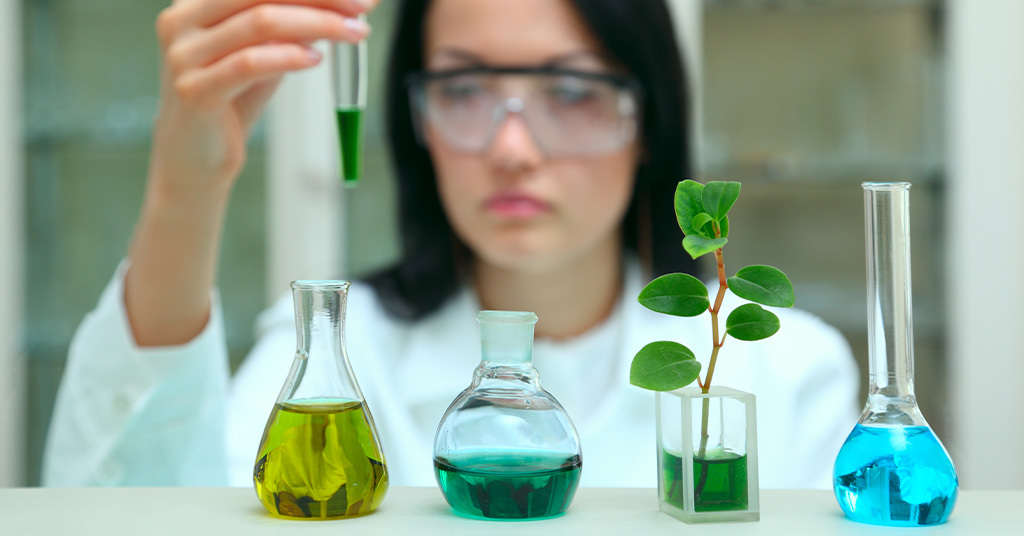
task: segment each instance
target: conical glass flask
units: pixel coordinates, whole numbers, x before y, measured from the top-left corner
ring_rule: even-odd
[[[958,477],[949,455],[921,414],[915,397],[909,238],[909,183],[864,183],[867,249],[869,363],[869,388],[867,402],[859,421],[841,449],[834,466],[834,492],[841,507],[848,517],[859,522],[891,526],[919,526],[940,524],[946,521],[953,509],[958,493]]]
[[[505,520],[540,519],[558,516],[569,507],[578,486],[582,465],[579,437],[568,415],[555,398],[541,387],[537,370],[532,365],[533,334],[537,316],[529,312],[482,311],[477,315],[481,328],[482,358],[475,370],[471,385],[457,396],[442,418],[435,437],[434,450],[435,477],[446,499],[456,513],[473,518]]]
[[[254,485],[261,502],[272,514],[288,518],[317,519],[334,519],[358,516],[371,512],[381,503],[388,489],[388,474],[377,431],[349,364],[344,343],[344,322],[349,283],[345,281],[296,281],[291,284],[295,308],[297,336],[297,349],[292,367],[270,415],[259,448],[254,470]]]

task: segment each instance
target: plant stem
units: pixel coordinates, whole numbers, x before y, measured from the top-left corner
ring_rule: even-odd
[[[702,418],[701,441],[697,457],[702,459],[705,457],[707,445],[709,439],[708,428],[710,398],[704,398],[702,402]]]
[[[703,394],[708,395],[719,351],[724,343],[725,337],[719,337],[718,314],[721,308],[727,286],[725,273],[723,252],[721,248],[714,252],[719,279],[719,287],[714,306],[710,309],[712,325],[713,347],[704,383],[698,382]],[[705,458],[707,446],[709,439],[708,428],[709,420],[710,398],[703,398],[702,406],[701,441],[697,456],[700,460]],[[694,492],[698,494],[702,491],[704,479],[703,477]],[[716,226],[716,236],[720,236],[720,232]]]
[[[719,351],[724,342],[724,336],[719,338],[719,329],[718,314],[720,311],[727,287],[724,265],[724,257],[721,247],[714,252],[716,260],[717,268],[719,279],[719,287],[715,301],[713,306],[710,310],[711,315],[713,346],[711,357],[709,361],[708,370],[704,382],[699,384],[704,394],[708,393],[716,364]]]

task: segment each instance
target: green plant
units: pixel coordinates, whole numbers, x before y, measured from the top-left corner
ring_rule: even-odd
[[[700,379],[701,366],[690,349],[676,342],[658,341],[646,345],[633,358],[630,373],[630,382],[638,387],[659,391],[667,391],[684,387],[696,380],[703,393],[708,393],[719,354],[727,336],[744,341],[754,341],[764,339],[776,333],[780,326],[778,317],[760,306],[792,307],[795,301],[792,283],[782,271],[771,266],[755,265],[744,267],[731,277],[726,277],[723,250],[728,241],[729,221],[727,214],[739,196],[741,183],[713,181],[705,185],[691,180],[678,183],[674,199],[677,221],[685,236],[682,246],[695,259],[710,253],[715,255],[719,286],[713,305],[710,300],[708,288],[698,279],[688,274],[672,273],[661,276],[650,282],[641,292],[638,299],[641,304],[654,311],[675,316],[694,317],[709,311],[711,318],[712,351],[704,381]],[[727,288],[739,297],[753,302],[738,307],[731,312],[725,322],[725,333],[720,335],[719,314]],[[707,444],[708,405],[705,399],[702,427],[702,439],[698,456],[703,457]]]

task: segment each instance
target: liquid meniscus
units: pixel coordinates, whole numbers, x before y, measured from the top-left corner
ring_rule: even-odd
[[[362,110],[358,108],[338,108],[337,113],[337,120],[340,148],[342,173],[345,183],[349,185],[354,185],[359,181],[362,175],[362,141],[361,122]]]
[[[582,465],[581,456],[562,453],[515,452],[468,452],[434,460],[435,474],[444,496],[455,512],[473,518],[508,520],[542,519],[558,516],[565,512],[573,498],[579,483]]]
[[[953,509],[958,494],[958,479],[950,458],[930,428],[926,426],[906,427],[868,427],[857,424],[838,455],[834,469],[834,490],[839,504],[848,517],[859,522],[891,526],[916,526],[940,524],[947,520]]]
[[[254,470],[254,485],[261,502],[272,514],[289,518],[326,519],[359,516],[374,510],[382,501],[388,489],[388,475],[383,455],[375,439],[371,422],[361,402],[343,399],[318,398],[288,401],[274,406],[260,445]]]

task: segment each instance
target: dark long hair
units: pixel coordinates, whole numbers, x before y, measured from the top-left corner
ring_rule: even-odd
[[[681,248],[682,234],[675,221],[672,200],[677,182],[690,176],[689,143],[689,93],[671,18],[664,0],[570,0],[606,53],[636,78],[644,91],[642,134],[643,157],[637,169],[634,191],[621,228],[625,249],[638,253],[653,276],[675,271],[696,272],[696,265]],[[399,318],[418,319],[440,308],[467,278],[472,254],[453,231],[441,205],[434,171],[428,152],[416,139],[405,81],[406,74],[423,69],[424,20],[431,0],[404,0],[399,9],[387,78],[388,138],[397,177],[402,253],[397,264],[367,279],[388,311]]]

